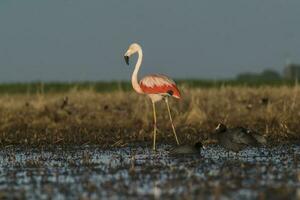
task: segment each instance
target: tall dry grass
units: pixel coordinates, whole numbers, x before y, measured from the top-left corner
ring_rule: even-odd
[[[0,145],[36,145],[59,144],[99,144],[105,147],[120,146],[135,142],[151,142],[152,134],[152,107],[150,101],[147,97],[131,92],[118,91],[109,93],[96,93],[93,89],[81,91],[74,89],[64,94],[47,94],[39,93],[35,95],[1,95],[0,100]],[[229,87],[198,89],[192,89],[181,86],[182,100],[170,100],[171,109],[180,140],[186,142],[207,138],[219,122],[232,126],[242,126],[251,128],[266,136],[271,141],[293,141],[300,138],[300,106],[299,87],[286,87],[288,86],[251,88],[245,87]],[[157,104],[158,125],[159,131],[158,142],[174,142],[166,107],[163,101]]]

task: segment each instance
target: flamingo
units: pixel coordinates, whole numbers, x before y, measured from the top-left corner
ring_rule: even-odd
[[[132,74],[131,81],[133,88],[137,93],[142,94],[146,94],[151,99],[153,110],[154,127],[153,134],[153,150],[156,150],[156,143],[157,123],[155,103],[160,101],[165,100],[172,128],[177,145],[179,145],[179,140],[178,140],[171,113],[170,108],[168,101],[168,97],[173,97],[180,100],[181,96],[175,82],[170,78],[164,75],[158,74],[154,74],[148,75],[144,77],[138,83],[138,73],[142,63],[143,55],[142,49],[140,45],[136,43],[132,43],[129,47],[124,56],[125,61],[128,66],[129,64],[129,57],[136,53],[138,54],[138,59],[135,66],[134,70]]]

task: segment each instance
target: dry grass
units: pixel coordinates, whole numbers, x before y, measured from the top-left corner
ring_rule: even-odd
[[[108,93],[97,93],[92,90],[78,91],[74,89],[65,94],[5,95],[0,96],[0,145],[36,145],[59,144],[99,144],[104,147],[121,146],[134,142],[151,142],[152,136],[152,107],[149,99],[135,93],[119,91]],[[293,141],[300,138],[300,103],[299,87],[268,87],[250,88],[238,86],[240,87],[227,87],[203,89],[193,89],[181,87],[183,99],[180,101],[170,100],[175,124],[181,141],[187,142],[205,138],[211,133],[219,122],[225,123],[229,126],[245,126],[256,130],[268,137],[269,141]],[[161,102],[157,107],[159,133],[157,142],[174,142],[165,104]]]

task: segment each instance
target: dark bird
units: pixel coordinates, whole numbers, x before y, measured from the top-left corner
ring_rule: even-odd
[[[267,97],[263,97],[262,99],[261,97],[260,103],[263,105],[268,105],[269,103],[269,99]]]
[[[200,151],[203,146],[201,142],[198,142],[193,145],[189,145],[185,144],[186,145],[180,145],[171,149],[169,152],[169,155],[175,156],[186,155],[200,154]]]
[[[215,136],[218,141],[220,145],[227,149],[232,151],[237,152],[243,149],[248,146],[252,146],[257,147],[262,144],[266,144],[266,139],[262,136],[260,135],[256,132],[246,128],[242,127],[237,127],[228,129],[225,125],[220,123],[216,128],[215,132]]]

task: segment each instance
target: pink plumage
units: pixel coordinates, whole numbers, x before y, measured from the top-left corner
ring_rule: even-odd
[[[156,112],[155,103],[159,101],[164,100],[166,103],[169,116],[172,128],[176,142],[179,146],[179,142],[173,122],[169,105],[168,101],[168,97],[171,96],[180,99],[181,97],[180,93],[177,87],[175,82],[170,78],[164,75],[158,74],[147,75],[138,82],[138,74],[142,61],[143,54],[141,46],[136,43],[132,43],[129,47],[124,56],[125,61],[128,66],[129,64],[129,57],[137,52],[138,56],[138,59],[135,66],[134,70],[132,74],[131,81],[133,88],[137,93],[141,94],[145,94],[150,97],[151,101],[152,101],[153,111],[154,128],[153,133],[153,150],[157,149],[156,148],[156,141],[157,125]]]
[[[141,79],[140,83],[139,83],[141,88],[144,93],[149,94],[160,94],[165,95],[167,94],[176,98],[180,99],[181,97],[180,93],[174,81],[168,77],[164,75],[158,74],[151,74],[153,75],[148,75]]]

